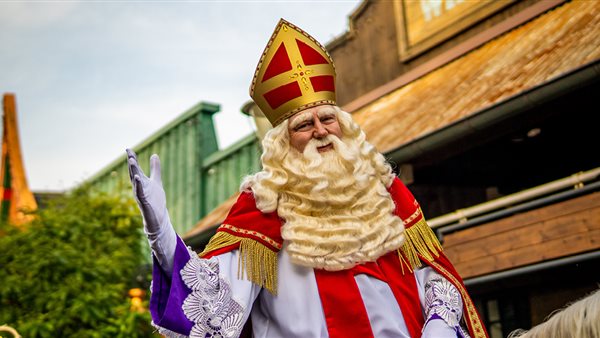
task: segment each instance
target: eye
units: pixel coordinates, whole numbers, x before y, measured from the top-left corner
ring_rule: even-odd
[[[336,121],[336,119],[335,117],[330,115],[331,116],[325,116],[320,119],[321,122],[324,123],[328,124],[332,123]]]
[[[305,131],[309,130],[312,124],[311,122],[307,121],[301,123],[293,129],[295,130],[293,131]]]

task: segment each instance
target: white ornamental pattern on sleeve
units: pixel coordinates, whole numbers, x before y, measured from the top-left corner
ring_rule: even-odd
[[[230,286],[224,279],[219,276],[219,267],[217,259],[200,259],[192,250],[190,259],[181,271],[181,277],[184,282],[192,291],[185,300],[182,306],[184,313],[194,324],[189,337],[225,337],[238,337],[244,324],[243,319],[244,308],[232,298],[232,291]]]
[[[462,317],[462,312],[463,304],[461,296],[459,292],[454,285],[437,273],[433,273],[425,285],[425,291],[426,323],[438,317],[444,321],[449,326],[453,328],[457,331],[459,337],[469,337],[468,332],[459,324]]]

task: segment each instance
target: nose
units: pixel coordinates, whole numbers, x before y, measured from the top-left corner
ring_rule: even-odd
[[[314,134],[313,134],[315,138],[322,138],[328,135],[328,131],[327,130],[320,121],[320,119],[319,118],[315,118],[314,125]]]

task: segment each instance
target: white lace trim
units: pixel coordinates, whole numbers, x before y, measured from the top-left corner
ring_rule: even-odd
[[[425,285],[425,299],[426,323],[433,319],[434,314],[440,317],[447,325],[455,329],[460,336],[465,337],[470,337],[467,331],[460,325],[462,316],[463,303],[459,292],[453,284],[435,272],[428,280]]]
[[[231,287],[227,281],[219,276],[219,265],[216,258],[206,259],[201,259],[189,247],[190,259],[180,273],[183,281],[192,291],[185,300],[182,306],[183,311],[186,317],[195,324],[190,333],[190,337],[212,337],[216,338],[227,337],[236,337],[240,334],[244,324],[243,320],[244,308],[232,298]]]
[[[177,333],[157,325],[152,321],[151,323],[157,330],[160,334],[166,337],[171,338],[185,338],[188,336],[182,335]]]

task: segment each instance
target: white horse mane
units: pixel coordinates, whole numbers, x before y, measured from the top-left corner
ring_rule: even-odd
[[[540,338],[544,337],[563,338],[569,338],[573,337],[582,338],[596,338],[600,337],[600,289],[599,289],[576,301],[550,314],[548,318],[543,322],[533,327],[529,330],[515,330],[507,338]]]

